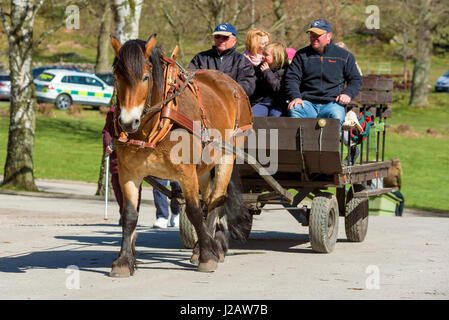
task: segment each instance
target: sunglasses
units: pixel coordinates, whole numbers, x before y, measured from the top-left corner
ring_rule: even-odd
[[[227,40],[229,39],[229,36],[218,35],[214,35],[214,39],[218,39]]]
[[[309,33],[310,38],[317,39],[315,38],[320,38],[325,35],[328,33],[321,34],[323,35],[318,35],[314,33]]]

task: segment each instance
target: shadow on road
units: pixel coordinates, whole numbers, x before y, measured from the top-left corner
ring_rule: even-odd
[[[0,272],[13,273],[24,273],[30,269],[64,269],[71,265],[75,265],[82,271],[94,272],[107,275],[111,266],[113,261],[117,258],[121,242],[121,228],[117,227],[117,231],[107,231],[101,230],[94,233],[101,235],[88,236],[84,235],[56,236],[57,241],[62,239],[64,243],[53,248],[47,248],[41,251],[32,251],[0,258]],[[138,227],[138,235],[136,243],[138,265],[139,269],[184,269],[195,271],[197,267],[189,263],[191,249],[184,249],[180,239],[179,230],[175,229],[157,230],[146,227]],[[242,255],[260,253],[264,251],[307,253],[313,253],[311,246],[296,248],[309,242],[308,234],[300,234],[294,233],[254,230],[246,243],[230,240],[230,250],[229,255]],[[168,263],[174,267],[160,267],[164,263]],[[104,246],[104,250],[97,248]],[[108,271],[100,270],[105,268],[109,270]],[[246,250],[238,252],[234,250]],[[179,250],[177,253],[172,250]]]

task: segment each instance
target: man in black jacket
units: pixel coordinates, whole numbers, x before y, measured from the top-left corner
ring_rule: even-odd
[[[209,50],[198,53],[192,60],[187,68],[198,69],[212,69],[222,71],[233,79],[242,86],[249,98],[252,95],[255,89],[255,82],[256,80],[253,66],[248,59],[236,51],[235,46],[237,41],[236,36],[236,30],[234,26],[230,24],[219,24],[215,29],[213,33],[214,39],[214,46]]]
[[[345,110],[343,106],[349,103],[359,92],[362,84],[362,78],[356,66],[354,56],[350,52],[335,45],[332,41],[332,30],[330,25],[326,20],[318,19],[313,22],[307,31],[310,36],[310,45],[298,51],[294,57],[291,64],[287,70],[285,78],[286,95],[289,100],[288,110],[291,117],[310,118],[335,118],[340,120],[340,126],[344,123],[345,115]]]

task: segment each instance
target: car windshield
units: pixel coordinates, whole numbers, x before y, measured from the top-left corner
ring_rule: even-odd
[[[445,77],[449,77],[449,71],[445,73],[444,76]]]
[[[54,75],[53,74],[44,72],[45,73],[40,74],[38,78],[38,80],[43,81],[49,82],[56,76]]]
[[[6,75],[0,75],[0,81],[10,81],[10,76]]]

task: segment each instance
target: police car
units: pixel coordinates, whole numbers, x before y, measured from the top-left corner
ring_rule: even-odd
[[[38,102],[47,102],[54,103],[60,110],[67,110],[72,103],[95,106],[108,105],[113,95],[114,87],[107,84],[92,73],[83,72],[60,69],[47,69],[42,73],[33,81],[35,86],[36,98]]]

